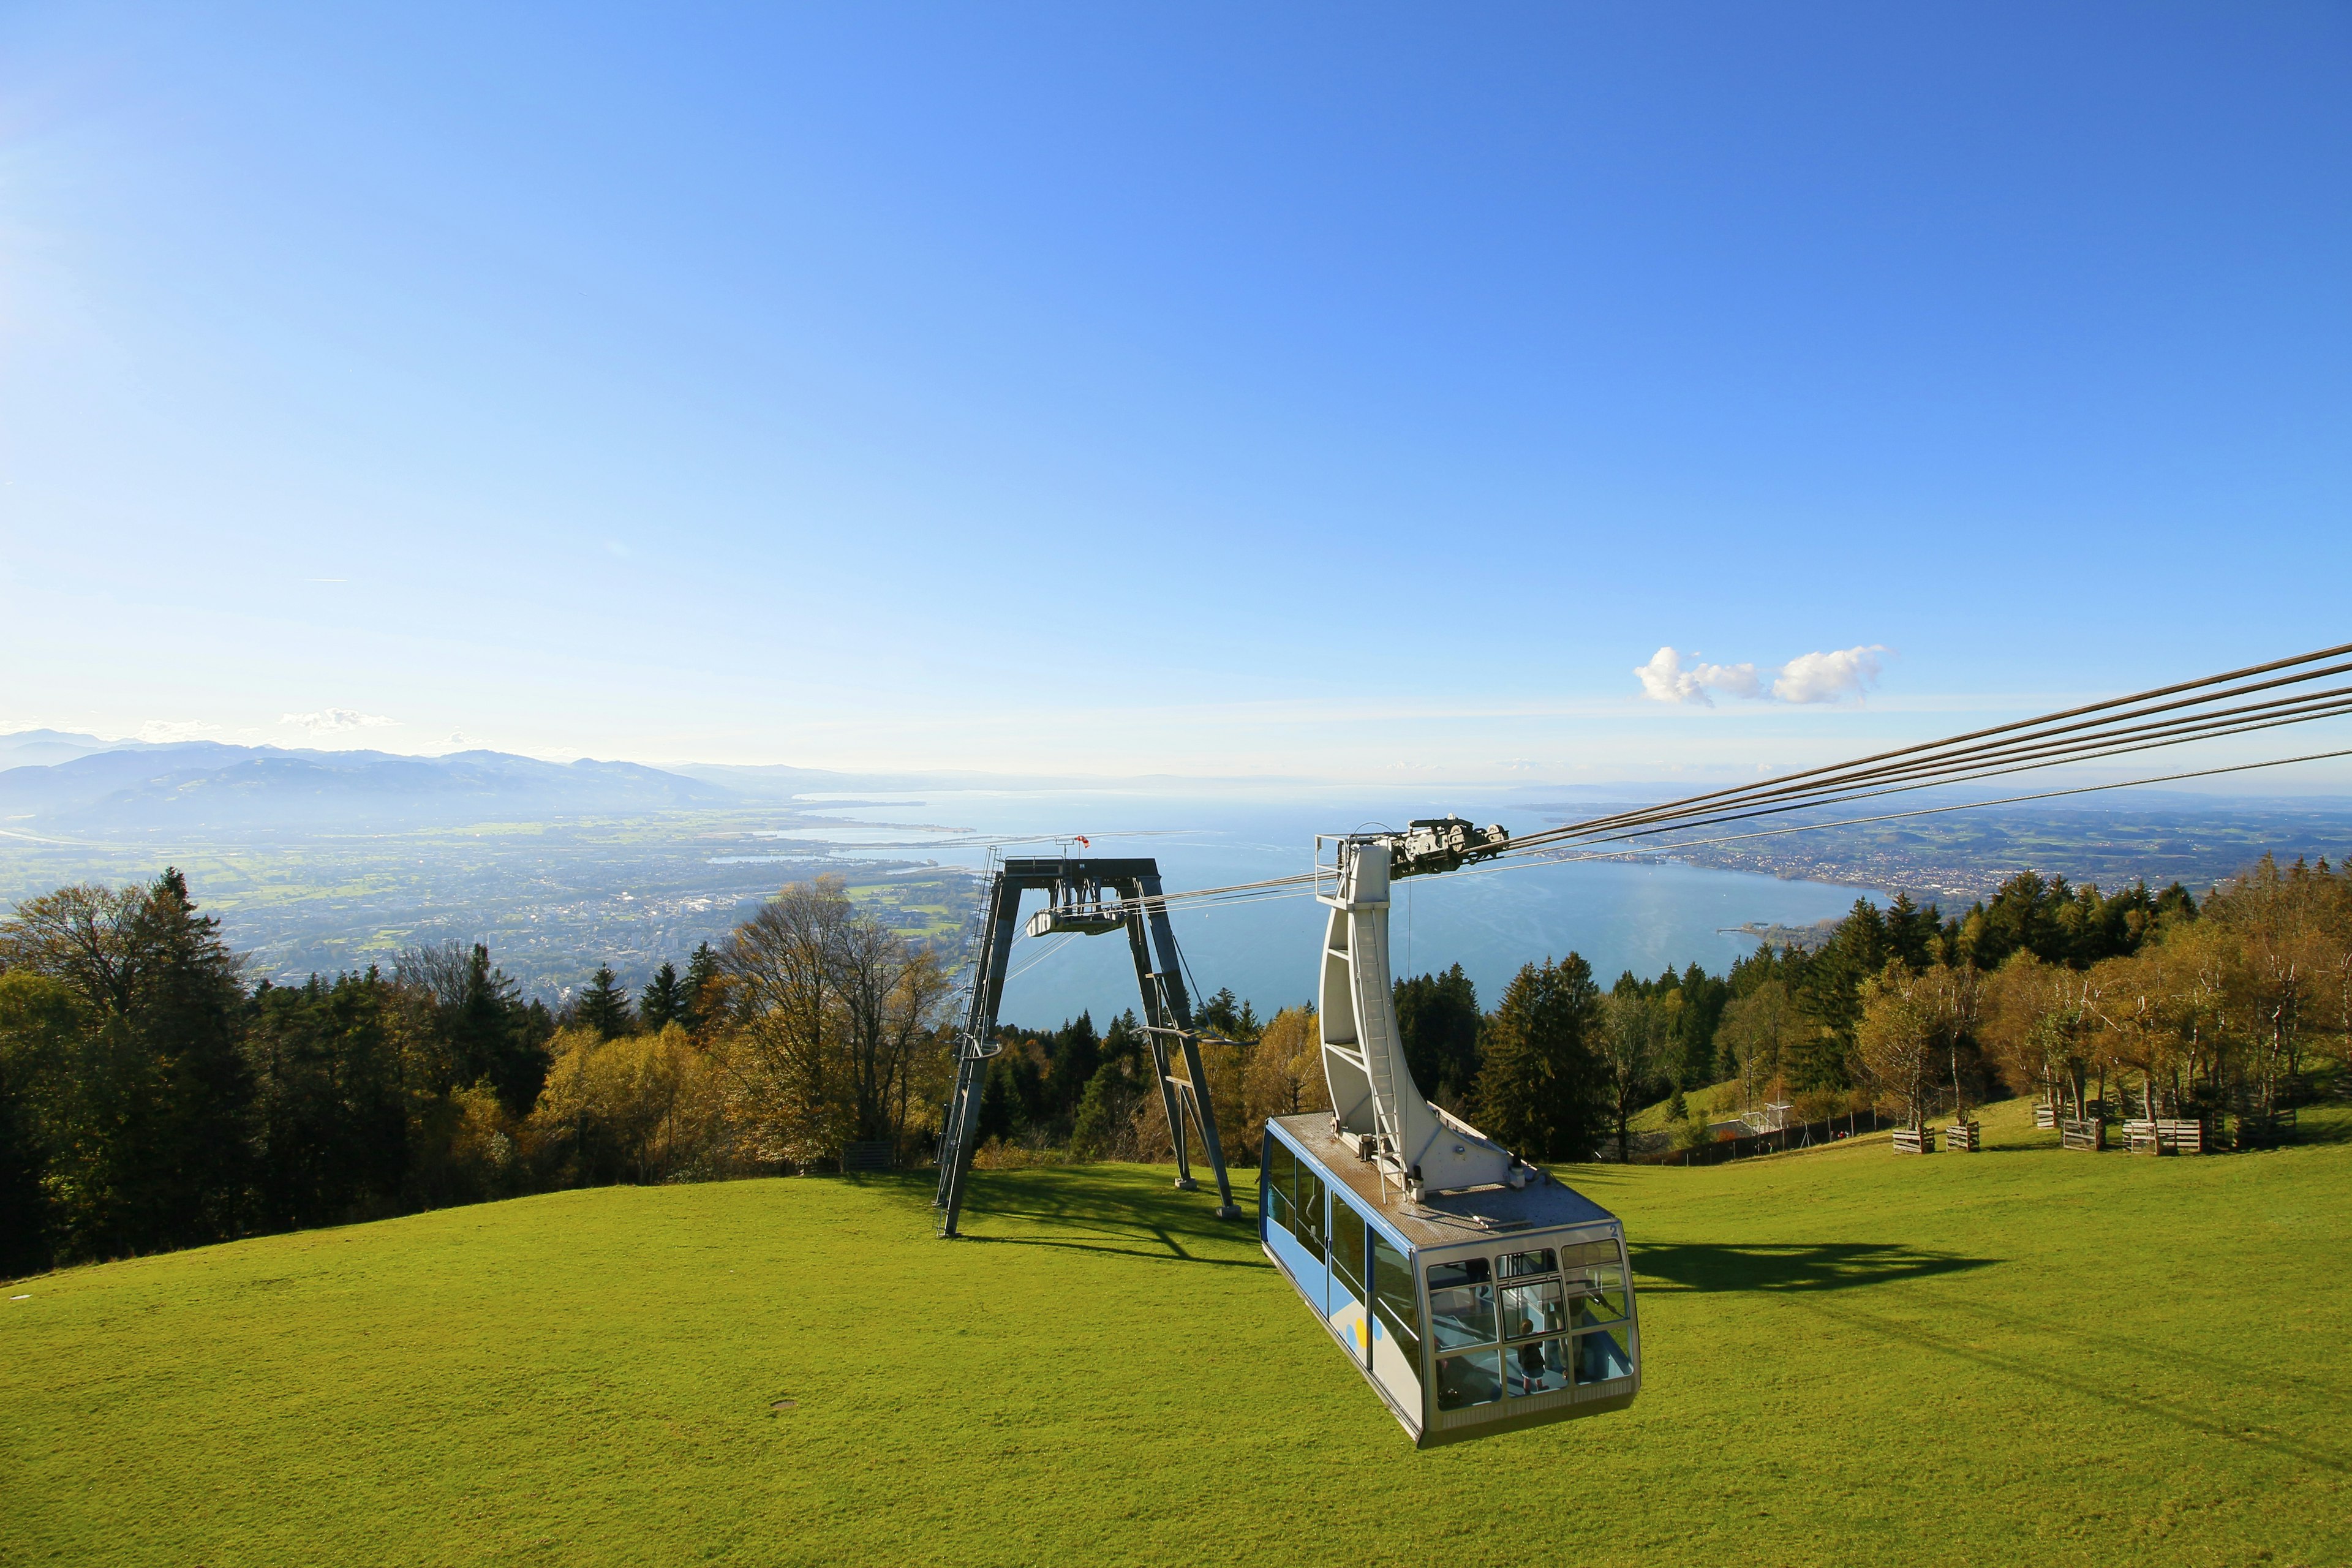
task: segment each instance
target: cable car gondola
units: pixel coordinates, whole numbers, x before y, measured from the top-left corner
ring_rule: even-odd
[[[1503,851],[1508,836],[1451,818],[1413,823],[1404,835],[1352,835],[1338,839],[1328,926],[1319,986],[1322,1057],[1332,1111],[1269,1119],[1261,1160],[1260,1243],[1420,1447],[1627,1407],[1639,1391],[1639,1327],[1622,1225],[1613,1215],[1425,1100],[1403,1061],[1394,1016],[1386,937],[1391,878],[1446,869]]]

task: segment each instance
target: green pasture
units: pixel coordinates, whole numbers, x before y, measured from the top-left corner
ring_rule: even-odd
[[[1057,1168],[978,1174],[967,1242],[933,1240],[928,1178],[814,1179],[566,1193],[86,1268],[16,1283],[0,1307],[0,1563],[117,1564],[609,1563],[2345,1563],[2352,1541],[2352,1125],[2306,1112],[2307,1143],[2277,1152],[2158,1160],[2050,1150],[2013,1104],[1989,1115],[1998,1147],[1981,1155],[1897,1159],[1881,1140],[1710,1170],[1590,1167],[1571,1177],[1623,1215],[1638,1251],[1647,1387],[1633,1411],[1417,1454],[1238,1226],[1148,1167]]]

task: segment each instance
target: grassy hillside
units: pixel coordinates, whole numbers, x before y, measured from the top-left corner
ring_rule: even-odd
[[[978,1176],[970,1242],[937,1243],[920,1176],[575,1192],[73,1271],[15,1285],[0,1309],[0,1563],[2346,1563],[2352,1542],[2352,1142],[2163,1163],[2043,1150],[2010,1107],[2000,1150],[1898,1161],[1879,1142],[1711,1170],[1592,1168],[1576,1179],[1624,1215],[1640,1250],[1648,1388],[1633,1412],[1416,1455],[1247,1238],[1149,1168],[1049,1169]]]

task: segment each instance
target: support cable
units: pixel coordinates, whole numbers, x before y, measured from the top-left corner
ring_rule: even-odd
[[[1624,858],[1682,848],[1694,848],[1842,826],[1860,826],[1992,806],[2017,804],[2252,771],[2315,761],[2352,757],[2352,748],[2126,780],[1819,823],[1806,823],[1667,844],[1615,849],[1586,849],[1570,844],[1517,858],[1501,858],[1459,868],[1453,876],[1464,878],[1543,867]],[[1270,889],[1216,904],[1217,908],[1307,896],[1308,889]]]
[[[2352,714],[2352,685],[2288,691],[2326,677],[2352,673],[2351,643],[1837,763],[1555,826],[1520,837],[1490,861],[1464,869],[1492,870],[1512,864],[1558,863],[1566,858],[1552,851],[1580,844],[1616,843],[1933,787],[1947,786]],[[2347,754],[2333,752],[2011,797],[1680,843],[1712,843],[2247,771]],[[1223,907],[1313,893],[1325,873],[1320,868],[1272,879],[1153,895],[1143,901],[1164,910],[1196,903]]]
[[[2069,719],[2152,702],[2156,700],[2352,654],[2351,643],[2244,668],[1973,731],[1781,776],[1764,784],[1736,786],[1687,797],[1668,805],[1684,809],[1765,789],[1776,794],[1801,781],[1841,774],[1909,757],[1946,751],[1992,737],[2038,730]],[[2310,671],[2242,689],[2249,691],[2305,680],[2352,667],[2341,666],[2333,671]],[[2191,704],[2234,693],[2209,693],[2208,697],[2190,700]]]
[[[2099,752],[2116,740],[2150,730],[2188,730],[2187,739],[2241,717],[2311,709],[2302,716],[2319,719],[2345,710],[2342,700],[2352,688],[2315,694],[2309,693],[2168,721],[2163,726],[2116,726],[2116,721],[2164,710],[2155,708],[2110,716],[2092,725],[2074,725],[1953,751],[1951,742],[1907,750],[1908,760],[1874,768],[1853,763],[1811,771],[1801,775],[1760,782],[1548,829],[1517,841],[1515,847],[1534,846],[1620,826],[1675,819],[1737,805],[1776,800],[1800,804],[1805,797],[1843,790],[1881,778],[1922,775],[1950,782],[1987,763],[2040,754],[2049,765]],[[2168,709],[2200,704],[2255,689],[2244,688],[2164,707]],[[2311,672],[2264,685],[2299,681],[2352,668],[2348,665]],[[2060,740],[2067,731],[2093,731]]]

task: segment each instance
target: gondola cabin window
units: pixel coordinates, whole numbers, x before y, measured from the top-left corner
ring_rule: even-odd
[[[1436,1380],[1439,1410],[1452,1410],[1491,1402],[1503,1396],[1500,1352],[1486,1348],[1496,1340],[1495,1291],[1488,1261],[1483,1258],[1432,1265],[1426,1271],[1432,1332],[1437,1352]]]
[[[1557,1333],[1567,1330],[1568,1324],[1561,1282],[1555,1279],[1504,1287],[1502,1294],[1501,1315],[1507,1337],[1522,1337],[1537,1333]]]
[[[1371,1237],[1373,1300],[1374,1312],[1393,1351],[1393,1357],[1384,1357],[1382,1370],[1384,1381],[1406,1382],[1417,1387],[1422,1359],[1421,1326],[1412,1269],[1406,1255],[1376,1231]]]
[[[1293,1232],[1308,1253],[1319,1262],[1327,1258],[1325,1185],[1320,1177],[1302,1166],[1298,1169],[1294,1191],[1296,1208]]]
[[[1358,1304],[1366,1301],[1365,1280],[1367,1226],[1362,1216],[1347,1202],[1335,1202],[1332,1205],[1332,1222],[1330,1240],[1330,1260],[1336,1288],[1344,1289]],[[1339,1299],[1336,1289],[1333,1300],[1336,1308]]]
[[[1603,1241],[1562,1248],[1567,1291],[1576,1304],[1579,1328],[1595,1323],[1621,1321],[1627,1314],[1623,1268],[1616,1242]]]
[[[1293,1191],[1297,1167],[1297,1156],[1287,1144],[1269,1138],[1265,1143],[1265,1165],[1262,1179],[1266,1213],[1272,1224],[1295,1232]]]

